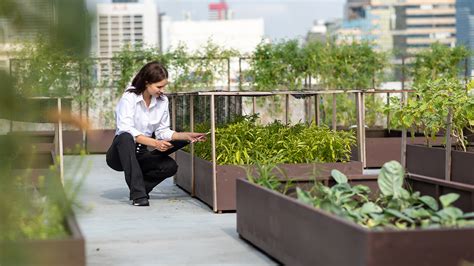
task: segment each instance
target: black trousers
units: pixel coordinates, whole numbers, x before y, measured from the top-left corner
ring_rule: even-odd
[[[115,137],[106,155],[106,161],[109,167],[117,171],[124,171],[126,182],[130,190],[130,199],[132,200],[145,197],[160,183],[167,178],[173,176],[177,171],[178,167],[175,161],[168,155],[188,145],[188,141],[169,141],[173,144],[173,148],[163,152],[157,150],[149,151],[145,145],[135,143],[132,135],[128,133],[123,133]]]

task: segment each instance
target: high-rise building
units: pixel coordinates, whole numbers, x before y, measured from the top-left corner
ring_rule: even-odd
[[[338,33],[340,39],[365,40],[374,41],[377,48],[384,50],[394,50],[400,54],[415,53],[423,48],[429,47],[432,43],[437,42],[451,46],[455,46],[456,32],[455,0],[347,0],[343,24]],[[474,2],[469,0],[463,0],[470,3]]]
[[[54,6],[54,0],[16,0],[15,3],[22,16],[20,21],[14,21],[9,17],[0,17],[0,68],[8,68],[10,58],[15,57],[16,44],[23,41],[34,40],[37,36],[41,35],[46,38],[50,37],[50,28],[56,23],[57,19]],[[17,27],[16,23],[20,23],[19,27]]]
[[[369,41],[373,43],[375,48],[381,50],[388,51],[393,48],[393,36],[391,31],[394,29],[395,14],[393,4],[398,0],[348,0],[345,7],[345,11],[344,20],[341,26],[337,31],[337,40],[354,41]]]
[[[141,3],[119,3],[97,4],[97,18],[96,33],[97,35],[96,52],[99,57],[111,57],[122,49],[124,45],[144,45],[154,47],[159,47],[159,15],[157,7],[152,0]]]
[[[151,0],[146,0],[142,3],[111,3],[97,4],[96,19],[97,24],[95,26],[96,37],[93,51],[101,60],[97,67],[97,79],[103,81],[114,75],[114,68],[110,59],[115,53],[119,52],[126,46],[138,46],[155,47],[159,50],[159,13],[156,4]]]
[[[456,5],[456,35],[457,45],[463,45],[467,48],[474,52],[474,1],[470,0],[457,0]],[[468,62],[468,72],[472,76],[474,76],[473,66],[474,60],[474,55],[471,56]]]
[[[450,46],[454,46],[456,42],[456,21],[455,0],[407,0],[403,1],[399,0],[395,5],[396,19],[396,23],[394,33],[394,47],[397,52],[412,54],[417,52],[424,48],[429,47],[432,43],[437,42]]]
[[[363,18],[365,18],[365,14],[366,8],[370,3],[370,0],[347,0],[347,1],[344,8],[344,20],[348,21]]]

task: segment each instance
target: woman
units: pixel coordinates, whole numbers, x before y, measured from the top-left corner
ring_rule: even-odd
[[[177,132],[170,129],[169,114],[169,100],[163,93],[168,81],[168,73],[163,65],[155,61],[146,64],[134,78],[131,85],[122,96],[116,108],[116,132],[114,140],[107,153],[106,158],[107,163],[113,170],[124,171],[126,182],[130,190],[130,198],[135,206],[149,206],[148,196],[152,189],[165,179],[174,175],[178,167],[175,161],[168,155],[191,142],[205,141],[205,133]],[[147,146],[153,148],[153,151],[149,151]]]

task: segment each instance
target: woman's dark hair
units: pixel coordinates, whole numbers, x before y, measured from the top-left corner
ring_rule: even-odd
[[[125,91],[134,93],[138,95],[142,93],[146,88],[147,84],[159,82],[163,80],[168,78],[168,72],[164,66],[160,63],[156,61],[152,61],[144,65],[138,73],[134,78],[131,85],[134,86]]]

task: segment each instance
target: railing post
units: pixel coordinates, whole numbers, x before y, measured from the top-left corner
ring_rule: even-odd
[[[362,163],[364,168],[366,167],[365,148],[365,124],[364,117],[363,112],[364,114],[363,101],[363,96],[362,94],[359,90],[356,94],[357,119],[357,138],[358,154],[358,158]]]
[[[317,126],[320,126],[320,111],[319,109],[320,95],[318,94],[314,96],[314,100],[315,118],[315,122]]]
[[[453,112],[452,108],[449,108],[448,113],[447,119],[446,124],[447,122],[446,133],[446,140],[445,169],[445,180],[447,181],[451,181],[451,140],[452,120],[452,112]]]
[[[407,134],[407,130],[404,126],[402,129],[401,148],[401,165],[404,167],[402,168],[406,168],[406,156]],[[407,102],[407,92],[403,91],[402,93],[401,102],[402,108],[404,108],[406,106]]]
[[[59,159],[60,175],[61,182],[64,186],[64,167],[63,148],[63,138],[62,119],[61,117],[62,113],[62,105],[61,98],[57,98],[58,118],[58,130],[59,156],[58,154]]]
[[[195,197],[195,184],[194,165],[194,143],[191,143],[190,152],[191,150],[191,196]],[[190,96],[190,131],[193,132],[194,132],[194,98],[191,94]]]
[[[215,123],[215,95],[211,94],[210,112],[211,128],[211,138],[212,160],[212,178],[213,182],[212,186],[213,194],[213,208],[214,212],[217,212],[217,188],[216,171],[217,169],[216,154]]]

